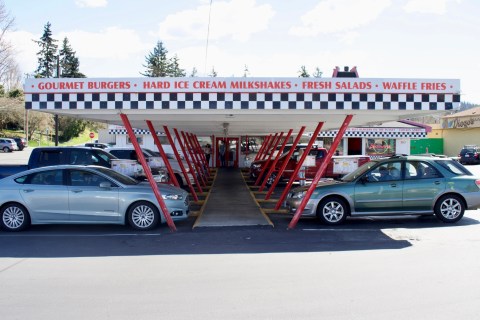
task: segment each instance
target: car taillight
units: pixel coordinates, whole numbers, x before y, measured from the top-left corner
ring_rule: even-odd
[[[476,179],[478,180],[475,180],[475,183],[480,190],[480,180]]]
[[[479,157],[478,153],[475,153],[474,156],[477,160]]]

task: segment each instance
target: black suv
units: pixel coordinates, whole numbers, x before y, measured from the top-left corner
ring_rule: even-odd
[[[459,157],[459,162],[462,164],[476,164],[480,163],[480,149],[478,146],[474,145],[465,145],[460,152]]]
[[[8,139],[13,139],[16,143],[18,147],[18,150],[21,151],[28,146],[25,138],[15,137],[10,138]]]

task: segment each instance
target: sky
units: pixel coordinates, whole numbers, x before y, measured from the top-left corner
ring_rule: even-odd
[[[145,70],[145,59],[160,40],[168,51],[168,57],[178,56],[180,66],[189,75],[195,67],[198,76],[208,76],[214,70],[220,77],[297,77],[303,65],[311,75],[318,68],[326,78],[331,77],[335,67],[357,67],[360,78],[461,79],[461,101],[480,104],[480,90],[477,86],[480,69],[480,25],[477,20],[480,13],[480,1],[475,0],[254,0],[69,0],[3,0],[6,8],[15,19],[14,30],[7,35],[15,48],[19,65],[23,74],[31,74],[36,70],[38,46],[33,40],[39,40],[47,23],[51,23],[52,37],[60,42],[67,37],[80,62],[80,71],[91,78],[140,77]]]

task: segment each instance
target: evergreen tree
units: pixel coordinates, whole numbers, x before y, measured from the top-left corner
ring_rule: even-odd
[[[161,41],[158,41],[152,52],[146,57],[146,65],[142,65],[147,69],[142,75],[149,77],[165,77],[171,75],[171,64],[167,57],[168,52]]]
[[[35,73],[35,78],[49,78],[53,77],[56,67],[56,59],[57,49],[56,40],[52,38],[51,25],[48,21],[44,28],[44,32],[39,41],[33,40],[40,46],[40,50],[37,54],[38,58],[38,67]]]
[[[175,55],[170,61],[171,70],[171,74],[169,74],[173,77],[185,77],[186,75],[185,70],[180,68],[179,64],[179,60],[177,55]]]
[[[217,77],[217,73],[214,68],[213,66],[212,69],[209,75],[207,76],[213,77]]]
[[[316,78],[321,78],[323,74],[322,70],[321,72],[319,68],[320,67],[316,67],[314,74],[313,72],[313,77]]]
[[[196,77],[198,72],[198,71],[194,66],[189,76],[190,77]]]
[[[85,78],[85,75],[79,71],[79,59],[75,56],[76,52],[72,49],[67,37],[65,37],[62,43],[62,46],[59,52],[60,61],[61,75],[60,77],[65,78]]]
[[[303,77],[306,78],[310,77],[310,75],[306,69],[307,68],[303,65],[299,71],[299,77]]]

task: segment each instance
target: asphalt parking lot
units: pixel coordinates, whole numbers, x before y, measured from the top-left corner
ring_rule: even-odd
[[[452,319],[476,319],[480,311],[480,277],[480,211],[466,211],[465,217],[455,225],[444,224],[433,217],[361,218],[349,219],[341,228],[330,228],[320,225],[313,219],[302,219],[294,230],[286,230],[290,218],[281,214],[270,215],[275,227],[248,227],[192,228],[194,218],[176,223],[178,231],[173,233],[164,225],[148,233],[139,233],[122,226],[34,226],[22,233],[0,232],[0,308],[3,319],[159,319],[320,319]],[[10,154],[0,153],[0,163],[25,163],[29,150]],[[466,167],[480,176],[480,165]]]

